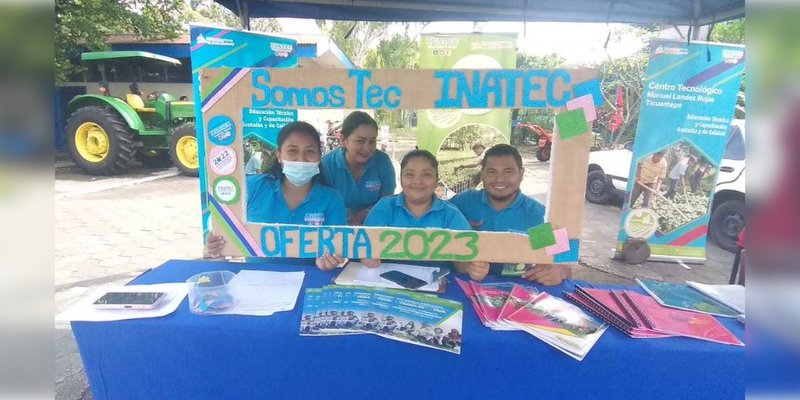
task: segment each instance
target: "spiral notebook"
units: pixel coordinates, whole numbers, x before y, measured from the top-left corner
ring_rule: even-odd
[[[683,336],[725,344],[743,346],[741,341],[711,315],[681,310],[663,306],[650,296],[624,290],[587,289],[579,287],[572,293],[565,293],[565,297],[574,302],[585,310],[601,318],[611,325],[632,337],[641,338],[650,338],[674,336]]]

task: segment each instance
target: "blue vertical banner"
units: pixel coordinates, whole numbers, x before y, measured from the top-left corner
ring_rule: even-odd
[[[253,67],[292,68],[298,65],[297,41],[290,39],[271,36],[258,33],[203,26],[190,25],[192,77],[198,144],[199,170],[203,235],[204,240],[209,231],[211,217],[209,207],[207,173],[204,162],[208,149],[205,148],[205,131],[209,132],[212,141],[233,141],[233,135],[239,134],[247,135],[252,132],[236,132],[233,124],[224,122],[236,120],[241,121],[247,117],[241,115],[220,116],[211,121],[214,125],[207,129],[203,126],[202,99],[213,96],[213,92],[227,83],[224,78],[211,87],[201,88],[200,83],[199,71],[204,68],[230,67],[234,68]],[[232,149],[241,153],[243,149]]]
[[[702,262],[706,257],[706,239],[717,178],[728,137],[745,65],[745,47],[715,43],[692,43],[658,40],[652,42],[644,85],[643,97],[617,246],[617,251],[621,251],[623,243],[630,238],[646,239],[651,249],[651,259],[679,261]]]

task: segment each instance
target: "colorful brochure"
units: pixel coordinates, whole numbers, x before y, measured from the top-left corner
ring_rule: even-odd
[[[362,287],[325,286],[319,289],[306,289],[300,325],[300,335],[305,336],[341,335],[370,333],[391,339],[460,354],[462,329],[463,309],[461,303],[439,298],[433,295],[397,290]]]

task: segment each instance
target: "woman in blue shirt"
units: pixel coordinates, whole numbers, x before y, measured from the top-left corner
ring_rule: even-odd
[[[376,150],[378,126],[375,120],[367,114],[361,111],[355,111],[346,117],[342,125],[342,146],[325,155],[322,159],[322,171],[327,184],[334,188],[343,196],[348,215],[348,224],[355,225],[361,225],[372,206],[382,197],[394,194],[396,187],[396,177],[393,165],[389,157],[386,153]]]
[[[268,173],[246,177],[247,191],[247,218],[249,222],[311,225],[346,225],[346,216],[342,198],[336,191],[319,183],[320,137],[316,129],[308,123],[300,121],[290,123],[283,127],[278,135],[277,159]],[[223,237],[210,234],[207,239],[206,248],[209,257],[218,258],[225,244]],[[331,270],[343,262],[344,258],[336,254],[324,254],[316,259],[316,265],[323,270]]]
[[[432,154],[425,150],[413,150],[405,155],[402,160],[400,174],[402,193],[381,199],[372,209],[364,221],[365,226],[395,227],[404,228],[440,228],[458,230],[469,230],[470,226],[467,220],[456,207],[438,198],[434,193],[439,180],[438,171],[438,162]],[[376,267],[380,265],[380,259],[362,259],[361,262],[368,267]],[[472,263],[462,263],[456,262],[456,268],[461,272],[469,273]]]

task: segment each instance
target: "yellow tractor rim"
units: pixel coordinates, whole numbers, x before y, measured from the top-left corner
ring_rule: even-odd
[[[85,122],[79,126],[75,134],[75,142],[76,148],[80,156],[86,161],[94,163],[98,163],[102,161],[108,156],[110,144],[109,143],[109,136],[103,128],[94,122]]]
[[[199,168],[198,157],[198,150],[196,138],[191,136],[184,136],[179,138],[176,145],[176,154],[179,162],[186,168],[195,169]]]

